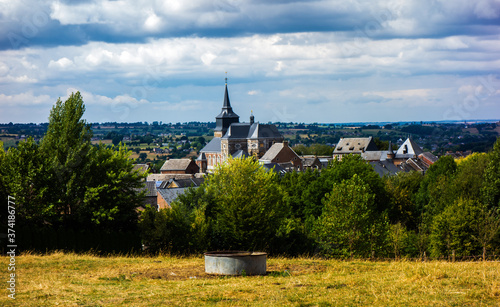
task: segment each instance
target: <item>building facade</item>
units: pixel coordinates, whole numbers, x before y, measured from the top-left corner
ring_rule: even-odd
[[[230,157],[236,157],[253,156],[257,159],[261,158],[271,147],[274,143],[283,142],[283,137],[280,133],[275,125],[255,122],[253,114],[251,114],[249,123],[239,123],[239,117],[233,110],[230,103],[227,84],[226,81],[223,105],[220,114],[216,116],[216,127],[214,131],[214,138],[201,150],[196,162],[200,169],[200,172],[212,172],[218,164],[222,163]]]

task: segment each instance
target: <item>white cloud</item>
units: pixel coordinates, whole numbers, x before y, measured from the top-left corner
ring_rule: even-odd
[[[48,65],[49,68],[63,68],[61,69],[67,68],[74,65],[73,61],[65,57],[63,57],[56,61],[52,60],[51,59]]]
[[[0,94],[0,106],[7,107],[33,106],[44,105],[50,106],[53,102],[53,99],[48,95],[34,95],[32,91],[11,95]]]

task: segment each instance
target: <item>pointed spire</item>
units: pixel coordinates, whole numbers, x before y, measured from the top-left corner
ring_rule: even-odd
[[[227,73],[226,71],[225,85],[225,89],[223,106],[220,114],[216,118],[216,126],[215,131],[223,132],[222,133],[223,136],[227,130],[232,123],[239,123],[239,116],[235,113],[233,111],[230,103],[227,84]]]
[[[226,77],[225,91],[224,98],[223,109],[229,109],[231,108],[228,92],[227,83],[227,79]]]

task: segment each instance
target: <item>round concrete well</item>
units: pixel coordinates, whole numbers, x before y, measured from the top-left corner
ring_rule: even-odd
[[[266,275],[266,261],[267,253],[263,252],[233,251],[216,251],[205,253],[205,272],[209,274],[232,275]]]

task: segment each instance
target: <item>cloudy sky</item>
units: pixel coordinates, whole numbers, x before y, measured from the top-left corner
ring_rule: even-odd
[[[161,121],[165,122],[214,121],[222,105],[225,77],[227,72],[230,99],[235,112],[246,122],[252,109],[256,120],[289,122],[428,121],[500,118],[500,0],[297,0],[293,1],[237,0],[119,0],[115,1],[93,0],[0,0],[0,122],[46,122],[51,108],[58,98],[66,99],[71,92],[81,91],[87,108],[85,118],[90,122],[108,122]]]

